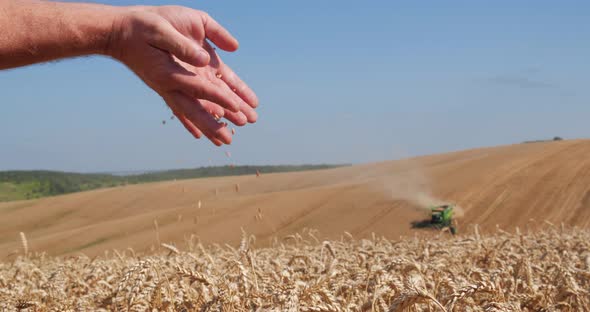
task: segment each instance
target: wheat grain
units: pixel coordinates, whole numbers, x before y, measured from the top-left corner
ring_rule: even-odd
[[[442,237],[414,238],[392,241],[373,235],[371,239],[355,238],[345,233],[342,240],[324,240],[317,231],[308,230],[277,240],[271,247],[257,248],[255,239],[244,231],[239,246],[203,246],[196,236],[190,236],[186,252],[172,244],[159,244],[160,249],[148,253],[136,250],[112,251],[104,256],[91,258],[83,256],[49,257],[42,253],[33,253],[29,250],[8,262],[0,262],[0,311],[7,311],[248,311],[482,311],[587,311],[590,304],[590,273],[588,266],[590,255],[590,230],[564,228],[560,230],[551,228],[545,231],[514,234],[499,231],[494,236],[479,232],[453,239]],[[158,221],[154,220],[154,230],[159,233]]]

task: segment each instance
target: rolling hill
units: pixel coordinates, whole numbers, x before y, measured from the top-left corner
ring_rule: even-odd
[[[258,243],[264,244],[274,237],[280,237],[308,228],[318,229],[323,236],[337,238],[346,230],[356,237],[370,236],[373,232],[393,238],[411,235],[435,235],[434,230],[412,229],[412,222],[427,218],[424,206],[439,202],[452,202],[460,205],[463,215],[459,220],[459,231],[470,232],[473,224],[479,224],[482,231],[492,231],[498,226],[507,230],[563,223],[582,226],[590,225],[590,140],[545,142],[476,149],[410,159],[314,171],[197,179],[122,186],[36,200],[0,203],[0,254],[6,256],[20,248],[19,231],[26,233],[31,249],[57,255],[81,252],[91,255],[100,254],[106,249],[131,247],[137,250],[145,250],[162,242],[181,243],[193,234],[205,242],[232,243],[239,241],[242,229],[256,236]]]
[[[223,176],[255,174],[257,171],[269,173],[276,172],[287,172],[334,168],[343,165],[285,165],[263,166],[231,166],[204,167],[191,169],[180,169],[149,172],[137,174],[77,173],[38,170],[26,171],[0,171],[0,202],[39,198],[66,194],[108,187],[163,181],[188,179]]]

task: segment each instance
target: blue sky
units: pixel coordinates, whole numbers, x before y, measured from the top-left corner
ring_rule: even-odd
[[[218,148],[203,140],[195,140],[176,122],[160,123],[171,114],[161,99],[123,66],[106,58],[88,57],[0,72],[0,169],[47,169],[88,172],[178,168],[228,164],[361,163],[482,146],[516,143],[524,140],[554,137],[581,138],[590,136],[590,60],[590,2],[582,1],[340,1],[101,1],[112,4],[180,4],[207,11],[240,39],[241,47],[236,54],[223,53],[222,57],[258,94],[261,104],[258,123],[238,129],[232,146]],[[226,157],[224,151],[232,152],[232,160]]]

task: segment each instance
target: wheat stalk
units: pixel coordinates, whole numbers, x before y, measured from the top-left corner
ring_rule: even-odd
[[[24,232],[19,232],[21,244],[25,257],[27,257],[29,252],[29,246],[28,241]]]
[[[267,247],[255,247],[253,236],[243,231],[238,245],[203,245],[196,236],[190,238],[185,251],[171,243],[156,246],[166,252],[153,252],[137,249],[105,252],[104,256],[88,257],[78,254],[71,256],[51,257],[41,253],[32,255],[25,234],[21,234],[22,250],[29,256],[6,258],[0,265],[0,311],[155,311],[374,311],[487,311],[587,311],[590,304],[590,229],[564,228],[560,230],[551,228],[539,232],[527,231],[516,235],[500,231],[495,234],[474,233],[449,239],[443,236],[423,237],[389,240],[372,235],[370,239],[356,238],[346,234],[339,240],[328,240],[315,231],[307,230],[289,236]],[[158,222],[154,219],[154,231],[159,232]]]

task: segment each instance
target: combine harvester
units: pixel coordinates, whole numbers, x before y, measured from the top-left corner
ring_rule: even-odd
[[[457,231],[456,225],[453,219],[453,215],[454,205],[448,204],[444,204],[446,205],[430,206],[431,214],[431,218],[430,222],[432,226],[438,229],[443,229],[448,228],[452,235],[456,235]]]

